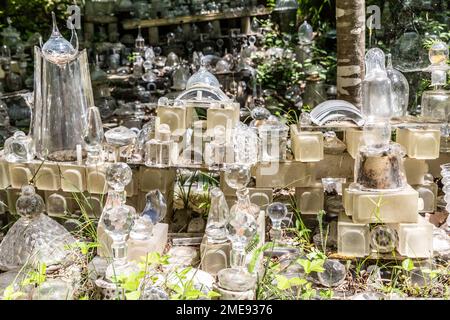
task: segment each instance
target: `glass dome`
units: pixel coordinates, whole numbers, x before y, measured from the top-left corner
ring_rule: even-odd
[[[218,88],[220,87],[220,84],[217,78],[204,67],[202,66],[198,71],[190,77],[186,85],[186,88],[189,89],[195,86],[205,86],[205,85]]]

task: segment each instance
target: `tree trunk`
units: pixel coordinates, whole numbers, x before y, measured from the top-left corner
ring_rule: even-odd
[[[337,40],[337,88],[338,98],[352,103],[359,108],[361,107],[361,84],[364,74],[365,36],[365,0],[336,0],[336,18]]]

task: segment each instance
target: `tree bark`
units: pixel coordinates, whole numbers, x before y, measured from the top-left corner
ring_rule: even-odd
[[[336,0],[336,20],[337,42],[337,88],[338,98],[352,103],[359,108],[361,107],[361,83],[364,76],[365,35],[365,0]]]

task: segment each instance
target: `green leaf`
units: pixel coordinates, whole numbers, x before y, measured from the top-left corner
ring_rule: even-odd
[[[302,286],[307,283],[307,280],[305,279],[300,279],[299,277],[296,277],[289,279],[289,282],[290,286]]]
[[[282,275],[276,275],[275,278],[277,282],[277,288],[280,290],[285,290],[290,288],[291,286],[288,278]]]
[[[5,288],[3,295],[3,300],[14,300],[24,295],[24,293],[22,292],[16,292],[13,284],[12,284]]]
[[[207,295],[207,297],[212,298],[220,297],[221,295],[220,293],[213,291],[209,291]]]
[[[323,272],[326,270],[323,268],[324,260],[320,259],[317,260],[315,260],[311,261],[310,268],[311,272]]]
[[[409,271],[408,272],[413,270],[414,268],[414,264],[412,260],[408,258],[409,259],[405,259],[402,263],[402,267],[405,271]]]
[[[141,292],[138,290],[134,291],[126,293],[125,292],[125,296],[127,300],[139,300]]]

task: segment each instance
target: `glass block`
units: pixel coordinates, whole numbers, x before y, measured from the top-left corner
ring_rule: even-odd
[[[428,173],[429,166],[428,165],[426,161],[422,159],[414,159],[406,157],[404,160],[405,173],[406,175],[407,181],[409,185],[419,185],[424,184],[424,177],[426,173]]]
[[[436,129],[405,129],[397,128],[397,136],[396,140],[406,149],[406,153],[410,158],[419,159],[436,159],[439,157],[440,143],[440,130]]]
[[[316,162],[322,160],[324,156],[323,145],[323,134],[319,132],[299,131],[295,125],[291,125],[291,145],[292,151],[294,155],[295,160],[305,162]]]
[[[355,128],[350,128],[345,131],[345,142],[347,147],[347,151],[351,156],[353,159],[357,159],[356,158],[359,153],[359,149],[361,145],[363,132],[362,130]]]
[[[296,198],[297,208],[299,208],[302,215],[303,214],[314,215],[324,208],[324,192],[323,187],[321,183],[317,183],[313,186],[309,187],[296,187]]]
[[[338,222],[338,253],[347,256],[364,257],[370,254],[369,225],[365,224],[360,224],[354,223],[344,214],[340,214]]]
[[[86,189],[86,168],[81,166],[72,165],[64,164],[60,164],[61,176],[61,189],[66,192],[84,192]]]
[[[38,190],[44,190],[55,191],[61,189],[61,178],[58,164],[54,163],[49,163],[47,162],[41,165],[40,161],[34,165],[36,171],[39,170],[36,176],[35,185]]]
[[[396,250],[402,255],[411,258],[428,258],[432,256],[433,250],[433,225],[420,215],[417,215],[418,219],[417,223],[401,223],[393,226],[397,231],[399,238],[399,242]]]
[[[287,187],[285,186],[294,187],[305,187],[313,185],[315,181],[316,173],[315,163],[309,163],[294,161],[287,161],[283,162],[258,163],[255,169],[256,187]]]
[[[418,204],[419,200],[419,193],[410,186],[407,186],[404,190],[393,192],[373,192],[356,190],[352,190],[348,188],[344,189],[343,198],[344,207],[347,214],[352,216],[353,222],[358,223],[415,223],[417,220],[417,215],[419,208]]]

